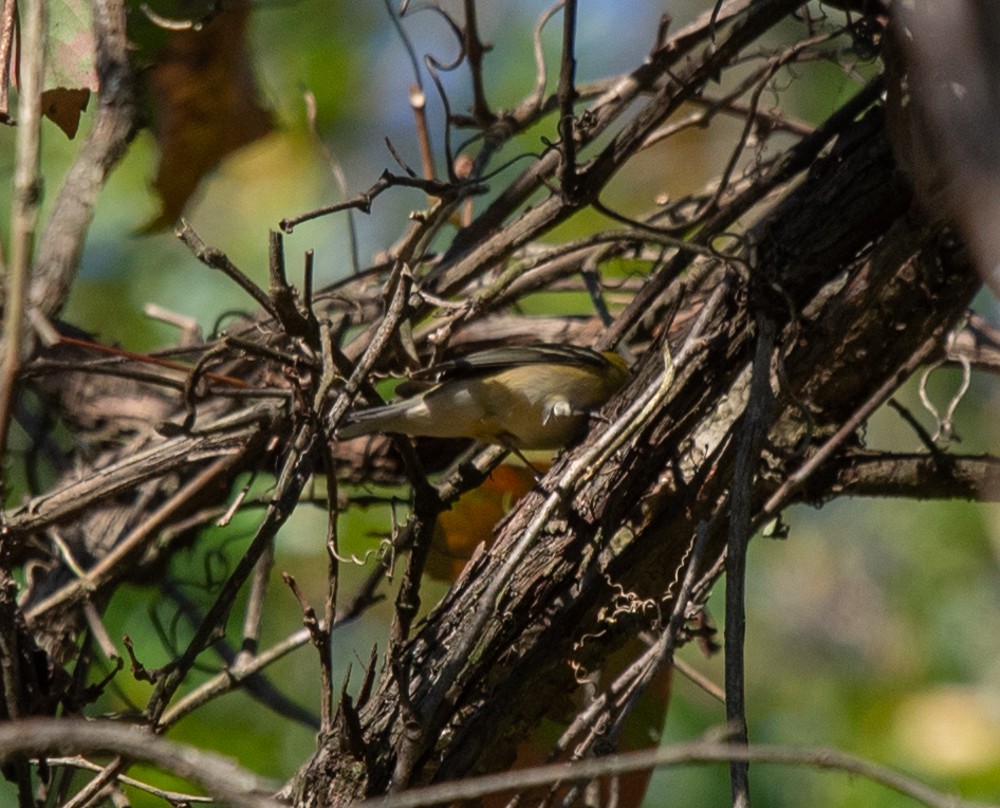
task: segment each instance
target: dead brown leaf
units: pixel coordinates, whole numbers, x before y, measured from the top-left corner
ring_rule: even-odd
[[[202,178],[232,152],[269,133],[273,127],[272,113],[260,104],[246,46],[249,7],[223,10],[199,30],[180,31],[172,34],[167,46],[148,75],[148,89],[154,111],[154,131],[161,150],[161,157],[154,186],[161,199],[161,211],[144,229],[147,233],[173,225]]]

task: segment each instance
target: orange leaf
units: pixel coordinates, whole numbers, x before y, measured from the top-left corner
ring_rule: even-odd
[[[485,542],[488,546],[492,541],[494,527],[520,497],[532,489],[535,483],[534,475],[527,468],[505,464],[497,467],[481,486],[462,495],[450,510],[439,515],[430,556],[427,562],[427,572],[436,579],[451,581],[455,579],[478,545]]]

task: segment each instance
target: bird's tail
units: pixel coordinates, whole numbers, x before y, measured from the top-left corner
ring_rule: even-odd
[[[342,439],[348,439],[381,432],[405,432],[407,423],[415,402],[410,399],[364,410],[356,411],[348,414],[345,420],[337,429],[337,436]]]

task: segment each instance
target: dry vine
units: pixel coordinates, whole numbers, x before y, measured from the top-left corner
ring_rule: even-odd
[[[888,20],[878,4],[813,20],[800,0],[730,0],[676,32],[664,24],[633,72],[581,87],[574,80],[576,2],[562,2],[563,46],[556,91],[546,95],[542,56],[536,89],[510,111],[492,108],[483,88],[484,52],[472,0],[450,21],[463,50],[455,66],[427,60],[430,76],[461,66],[470,73],[474,99],[469,114],[449,113],[446,178],[386,170],[364,194],[281,222],[285,232],[316,216],[371,210],[374,199],[401,187],[422,189],[429,200],[382,262],[326,290],[299,292],[288,282],[281,234],[272,232],[268,290],[259,289],[218,249],[204,244],[187,222],[178,233],[197,259],[247,290],[261,309],[207,341],[148,356],[104,352],[67,331],[43,346],[38,323],[58,314],[69,288],[96,191],[133,133],[131,88],[126,71],[120,3],[97,0],[100,52],[107,61],[99,124],[62,191],[63,204],[34,260],[30,287],[6,287],[7,332],[17,296],[25,308],[30,357],[6,367],[80,438],[67,456],[39,426],[34,457],[50,459],[60,477],[2,514],[0,624],[6,719],[86,713],[102,610],[123,583],[163,577],[173,553],[246,503],[231,492],[240,472],[274,476],[257,528],[204,613],[192,611],[193,635],[166,667],[148,671],[133,657],[133,673],[156,684],[136,723],[159,735],[212,698],[243,686],[274,706],[277,698],[262,675],[273,661],[311,641],[323,665],[317,753],[278,794],[295,805],[333,805],[506,767],[523,735],[565,705],[582,671],[594,671],[630,638],[647,633],[650,648],[567,726],[551,760],[606,754],[635,700],[680,644],[704,637],[699,610],[724,569],[731,598],[726,682],[734,752],[704,752],[732,761],[734,804],[748,804],[746,728],[741,703],[741,560],[751,533],[793,501],[821,502],[843,494],[981,498],[998,489],[996,459],[928,453],[903,457],[867,452],[858,435],[863,422],[917,368],[944,358],[995,370],[998,342],[985,324],[962,321],[979,281],[956,234],[920,213],[892,157],[880,102],[886,79],[876,75],[820,126],[810,130],[762,107],[761,98],[799,62],[839,58],[848,47],[880,46]],[[500,449],[469,452],[384,437],[338,442],[335,427],[351,407],[378,401],[373,381],[458,351],[540,339],[620,348],[636,357],[633,381],[515,508],[446,596],[418,626],[421,582],[436,518],[504,457]],[[326,478],[329,591],[320,611],[303,601],[306,628],[269,649],[256,649],[275,537],[316,475]],[[638,153],[690,126],[705,126],[724,115],[744,122],[714,184],[633,219],[601,202],[609,183]],[[346,600],[340,586],[339,481],[408,481],[414,492],[409,516],[392,532],[390,560],[374,562],[367,584]],[[370,662],[359,689],[332,692],[330,634],[384,595],[391,562],[402,569],[388,651]],[[492,186],[499,151],[517,134],[555,115],[557,139],[502,190]],[[245,586],[249,588],[240,654],[224,647],[226,669],[194,690],[190,672],[208,656]],[[537,289],[591,296],[594,316],[531,318],[519,314],[517,304]],[[115,755],[73,804],[92,804],[135,759],[116,735],[86,743],[79,747]],[[4,752],[25,801],[33,788],[31,755],[74,751],[39,737]],[[542,246],[541,237],[588,207],[606,215],[607,229],[568,243]],[[626,256],[646,268],[617,287],[605,270]],[[475,131],[462,172],[450,141],[458,128]],[[488,204],[453,234],[454,223],[470,198],[487,194]],[[577,794],[568,786],[535,792],[544,805]],[[15,602],[11,568],[31,570]],[[764,50],[760,39],[781,24],[780,44]],[[47,782],[52,794],[70,787],[61,772]],[[244,804],[264,804],[251,784]],[[172,746],[151,747],[169,765]],[[217,793],[236,802],[229,780]]]

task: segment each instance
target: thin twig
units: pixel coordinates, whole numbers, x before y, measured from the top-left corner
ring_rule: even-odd
[[[784,506],[795,491],[799,489],[822,464],[832,457],[834,453],[898,387],[913,372],[939,347],[939,340],[932,336],[920,346],[905,363],[889,376],[883,383],[820,448],[794,472],[785,481],[767,501],[756,519],[756,524],[760,524],[774,517]]]
[[[433,179],[435,175],[435,170],[426,113],[426,95],[421,86],[415,84],[410,88],[409,97],[410,105],[413,111],[418,145],[421,159],[422,176],[426,179]]]
[[[308,630],[303,628],[261,653],[239,659],[237,663],[203,683],[180,699],[164,712],[160,720],[160,727],[168,727],[214,698],[236,689],[243,682],[259,673],[270,665],[309,642],[310,636]]]
[[[997,804],[965,801],[933,789],[921,782],[882,765],[830,748],[802,748],[762,745],[745,746],[701,741],[566,763],[553,764],[478,777],[416,789],[398,794],[374,798],[363,803],[367,808],[417,808],[479,799],[487,795],[505,791],[525,790],[558,782],[606,777],[661,767],[732,761],[754,762],[801,766],[823,770],[834,770],[865,778],[932,808],[998,808]]]
[[[260,632],[264,614],[264,602],[266,598],[270,575],[274,562],[274,549],[273,544],[264,549],[259,558],[253,572],[244,613],[240,654],[237,658],[237,665],[244,656],[251,656],[257,654],[260,638]]]
[[[117,779],[121,784],[130,786],[160,798],[168,802],[178,804],[191,804],[210,803],[215,800],[211,797],[162,789],[135,778],[120,774]],[[57,767],[69,767],[87,771],[100,772],[106,767],[99,766],[80,756],[71,757],[46,757],[45,762],[48,766]],[[61,808],[70,808],[70,803],[66,802]]]
[[[109,721],[101,722],[81,719],[59,718],[5,722],[0,728],[0,760],[8,760],[14,754],[35,755],[118,754],[135,761],[143,761],[197,784],[223,803],[238,808],[280,808],[279,803],[261,794],[272,790],[272,784],[237,766],[227,759],[201,749],[196,750],[156,736],[146,728]]]
[[[12,83],[9,71],[13,64],[11,57],[15,35],[16,5],[15,0],[4,0],[0,6],[0,125],[11,124],[13,120],[9,113],[9,89]],[[0,270],[2,270],[2,259],[0,259]]]
[[[433,179],[429,180],[421,178],[393,174],[386,170],[368,190],[350,199],[329,205],[292,217],[282,219],[279,226],[284,233],[291,233],[297,225],[327,215],[351,209],[357,209],[364,213],[370,213],[372,203],[376,197],[390,188],[399,186],[416,188],[425,192],[428,196],[451,200],[463,196],[485,193],[487,189],[479,183],[471,182],[456,184]]]
[[[477,123],[483,126],[488,125],[494,117],[486,100],[483,78],[482,62],[486,51],[479,37],[477,22],[476,0],[464,0],[465,24],[462,29],[464,50],[469,66],[473,88],[472,114]]]
[[[346,198],[348,194],[347,179],[341,164],[319,134],[317,120],[317,106],[315,96],[311,91],[307,90],[303,95],[306,109],[307,123],[316,144],[324,158],[336,183],[341,196]],[[357,275],[360,271],[360,263],[356,224],[352,210],[348,209],[346,219],[349,253],[353,274]],[[304,299],[308,302],[312,297],[304,294]]]
[[[560,115],[557,128],[561,146],[560,185],[562,193],[569,199],[575,199],[577,194],[576,135],[574,104],[576,100],[575,76],[576,70],[575,44],[577,4],[576,0],[564,0],[563,9],[562,50],[558,88]]]
[[[227,255],[217,248],[206,245],[187,220],[182,218],[176,235],[191,251],[195,257],[207,267],[221,271],[252,297],[259,306],[276,320],[280,320],[275,306],[265,292],[244,273],[230,261]]]
[[[543,29],[547,23],[564,4],[564,0],[559,0],[540,15],[534,27],[532,39],[536,70],[536,79],[534,88],[527,98],[528,103],[535,107],[536,114],[542,110],[547,78],[545,55],[541,37]]]
[[[203,469],[143,520],[120,542],[81,577],[71,582],[27,610],[25,616],[29,623],[36,622],[49,612],[58,609],[66,609],[92,597],[112,581],[126,572],[127,568],[125,561],[140,551],[151,536],[166,523],[176,510],[187,505],[190,499],[225,472],[231,468],[236,458],[230,455],[218,459]]]
[[[87,782],[82,788],[63,804],[62,808],[89,808],[97,804],[98,800],[103,801],[107,791],[126,769],[127,765],[125,758],[121,755],[117,755],[97,772],[96,776]]]
[[[223,622],[240,590],[255,566],[261,554],[274,538],[278,530],[291,514],[307,480],[313,472],[313,447],[316,437],[309,424],[301,427],[294,436],[282,464],[272,499],[252,541],[225,582],[185,650],[171,666],[168,674],[159,681],[147,707],[147,717],[156,724],[173,694],[183,681],[200,653],[212,644],[215,633]]]
[[[771,388],[771,359],[774,351],[776,324],[764,314],[758,314],[755,357],[752,364],[749,397],[740,426],[730,494],[730,515],[726,557],[725,675],[726,718],[734,728],[733,742],[741,745],[747,743],[744,668],[746,554],[752,528],[753,490],[760,453],[770,423],[773,406],[773,394]],[[730,763],[730,777],[734,808],[748,808],[750,802],[748,765],[745,761],[735,760]]]
[[[233,673],[233,679],[238,678],[238,682],[233,682],[233,688],[241,687],[247,695],[272,712],[276,717],[297,723],[312,730],[318,729],[319,721],[314,712],[301,706],[283,693],[276,683],[261,674],[238,677]],[[240,650],[236,651],[226,637],[219,637],[212,646],[222,661],[224,670],[229,672],[249,669],[256,658],[258,640],[251,635],[242,641]],[[178,608],[194,628],[200,625],[204,617],[202,608],[185,595],[178,585],[169,581],[165,587],[165,594]],[[254,574],[256,578],[260,570],[259,564]],[[249,599],[256,595],[251,591]],[[251,587],[256,586],[256,581],[251,583]]]
[[[704,692],[722,704],[726,703],[724,689],[718,685],[687,662],[676,656],[673,660],[673,665],[676,670]]]
[[[41,201],[40,153],[41,147],[41,97],[46,45],[47,4],[33,1],[22,10],[20,78],[14,183],[10,228],[10,266],[4,277],[4,286],[0,295],[4,309],[2,336],[0,343],[0,452],[6,447],[14,399],[15,381],[26,351],[31,346],[25,342],[31,260]],[[0,484],[6,475],[0,469]]]

